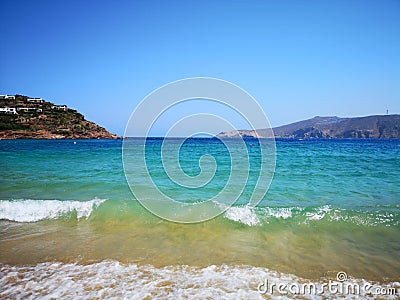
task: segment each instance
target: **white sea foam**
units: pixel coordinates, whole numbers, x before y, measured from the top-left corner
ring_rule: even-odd
[[[25,298],[33,299],[37,298],[46,299],[153,299],[257,299],[271,298],[284,299],[300,298],[305,299],[321,299],[352,298],[366,298],[373,299],[373,295],[343,295],[333,294],[326,289],[321,295],[315,294],[304,294],[293,292],[286,294],[279,294],[276,289],[274,293],[261,294],[258,290],[259,286],[268,280],[268,284],[283,284],[287,286],[314,283],[318,292],[328,280],[312,281],[292,275],[278,272],[259,267],[222,265],[218,266],[213,265],[203,268],[182,265],[157,268],[150,265],[122,264],[116,261],[102,261],[102,262],[86,265],[45,262],[35,266],[23,267],[0,265],[0,298],[14,299]],[[400,290],[400,283],[394,282],[384,285],[368,282],[362,279],[348,279],[348,283],[361,285],[367,283],[374,287],[393,288],[397,289],[397,296]],[[395,299],[396,295],[392,296],[385,296],[385,299]]]
[[[324,218],[326,214],[328,214],[331,210],[331,209],[328,205],[324,205],[326,206],[319,207],[313,210],[315,211],[311,212],[306,212],[307,220],[312,221],[320,220]]]
[[[26,199],[22,200],[0,200],[0,219],[4,219],[19,222],[34,222],[45,219],[53,219],[58,218],[72,212],[76,212],[78,219],[89,217],[93,211],[97,207],[106,200],[102,199],[95,199],[88,201],[80,202],[82,201],[70,201],[48,200],[37,200]]]
[[[349,211],[345,209],[335,209],[328,205],[318,207],[311,208],[293,207],[253,207],[245,206],[231,207],[226,210],[224,217],[233,221],[242,223],[249,226],[254,226],[268,224],[277,220],[292,220],[300,225],[323,220],[334,222],[350,222],[357,225],[364,226],[376,226],[380,225],[391,226],[399,226],[399,220],[395,213],[382,211],[383,212]]]
[[[376,226],[380,225],[391,226],[399,226],[400,222],[396,217],[395,213],[391,212],[365,212],[362,214],[351,215],[349,212],[350,211],[335,209],[331,217],[331,221],[339,222],[340,221],[349,222],[353,223],[357,225],[368,226]]]
[[[261,223],[256,213],[254,208],[247,206],[244,206],[240,207],[231,207],[227,209],[224,216],[228,219],[238,222],[240,222],[249,226],[253,226],[261,224]]]
[[[263,223],[269,223],[269,219],[285,219],[292,218],[295,211],[300,211],[303,209],[296,207],[278,207],[274,208],[270,207],[258,207],[240,206],[238,207],[230,207],[225,213],[225,218],[251,226],[261,225]]]
[[[240,206],[238,207],[230,207],[225,213],[224,217],[237,222],[240,222],[249,226],[261,225],[264,223],[268,223],[272,219],[286,219],[293,218],[296,214],[300,214],[304,209],[297,207],[258,207]],[[307,213],[307,217],[311,220],[317,220],[322,218],[326,208],[322,207],[317,209],[316,209],[315,213]]]
[[[287,219],[292,217],[293,216],[293,212],[294,210],[298,210],[301,208],[293,207],[279,207],[275,208],[265,207],[266,208],[262,208],[262,210],[266,218],[272,218],[270,217],[281,219]]]

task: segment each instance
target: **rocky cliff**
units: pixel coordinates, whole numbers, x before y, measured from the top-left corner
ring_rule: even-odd
[[[30,98],[26,96],[18,95],[13,96],[0,96],[0,139],[18,139],[22,138],[33,139],[77,139],[118,138],[118,136],[110,133],[104,128],[90,121],[86,120],[82,114],[64,105],[55,105],[54,103],[46,101],[40,98]]]

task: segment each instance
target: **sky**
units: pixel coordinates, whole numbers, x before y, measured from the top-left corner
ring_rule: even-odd
[[[400,113],[400,0],[370,1],[366,0],[308,1],[289,0],[275,1],[122,1],[42,1],[0,0],[0,35],[2,43],[0,47],[0,94],[20,94],[41,98],[77,109],[88,119],[106,127],[109,131],[122,135],[133,110],[149,93],[170,82],[189,77],[209,77],[223,79],[241,87],[254,97],[264,110],[273,127],[317,116],[333,116],[350,117],[377,114]],[[222,108],[204,100],[204,103],[175,107],[176,113],[170,112],[155,125],[152,135],[164,135],[176,118],[195,112],[208,112],[232,118],[235,126],[247,126],[242,121]]]

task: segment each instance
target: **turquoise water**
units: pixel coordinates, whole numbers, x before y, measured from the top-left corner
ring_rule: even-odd
[[[277,272],[317,281],[333,272],[345,271],[353,278],[392,282],[400,280],[400,174],[400,140],[276,140],[276,171],[268,192],[256,208],[246,206],[258,177],[260,158],[259,144],[254,140],[245,140],[249,157],[250,171],[247,183],[237,202],[223,214],[208,222],[189,225],[172,223],[158,218],[143,208],[133,197],[122,169],[122,140],[77,140],[75,145],[71,140],[54,141],[40,140],[2,140],[0,145],[0,264],[7,266],[37,266],[32,272],[53,263],[98,264],[99,268],[111,261],[138,266],[150,266],[154,272],[164,272],[166,268],[177,268],[178,275],[186,265],[194,268],[191,274],[201,281],[205,275],[196,268],[222,267],[218,276],[227,276],[222,270],[224,265],[248,276],[250,268],[260,268],[266,272]],[[150,174],[161,191],[180,202],[200,202],[214,197],[229,180],[230,166],[229,150],[217,139],[190,139],[184,142],[179,154],[180,166],[190,177],[212,169],[213,161],[209,160],[199,165],[199,158],[208,153],[215,158],[215,174],[210,170],[211,180],[199,189],[183,187],[170,180],[162,166],[160,155],[162,139],[147,139],[147,161]],[[137,184],[141,183],[141,175],[137,173]],[[131,147],[135,147],[135,140],[131,140]],[[247,170],[240,170],[245,178]],[[135,167],[129,170],[135,175]]]
[[[400,173],[400,140],[311,140],[307,141],[287,140],[277,140],[277,163],[273,180],[267,195],[258,207],[279,208],[295,208],[308,209],[326,206],[359,214],[371,213],[394,214],[392,219],[382,220],[389,225],[398,226]],[[1,141],[0,146],[1,156],[0,199],[5,200],[29,199],[42,200],[68,200],[85,201],[97,198],[105,199],[114,204],[134,199],[124,176],[121,155],[121,140],[82,140],[75,144],[71,141],[48,141],[18,140],[16,141]],[[223,144],[217,140],[193,139],[183,145],[180,158],[183,171],[192,176],[200,172],[198,161],[203,154],[212,154],[217,159],[217,170],[212,180],[202,189],[193,189],[181,187],[170,180],[163,169],[159,155],[162,139],[149,140],[148,164],[150,173],[158,187],[165,193],[170,194],[179,201],[200,201],[211,198],[226,184],[230,171],[229,154]],[[257,174],[257,161],[259,153],[256,141],[247,141],[255,145],[249,149],[251,168],[256,171],[251,173],[238,205],[248,202]]]

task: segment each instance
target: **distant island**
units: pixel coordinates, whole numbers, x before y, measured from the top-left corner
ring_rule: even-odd
[[[395,114],[393,115],[376,115],[363,117],[349,118],[342,118],[335,116],[322,117],[318,116],[311,119],[301,121],[286,125],[273,128],[273,131],[276,138],[299,138],[303,139],[312,138],[400,138],[400,115]],[[234,138],[243,137],[254,137],[263,138],[268,137],[268,131],[265,129],[258,129],[256,130],[241,130],[226,132],[221,132],[217,137],[230,137]]]
[[[104,128],[90,121],[86,120],[84,116],[76,110],[63,105],[57,105],[40,98],[31,98],[27,96],[19,95],[9,96],[11,95],[0,95],[0,139],[100,139],[114,139],[119,137],[110,133]]]

